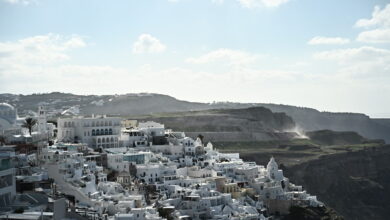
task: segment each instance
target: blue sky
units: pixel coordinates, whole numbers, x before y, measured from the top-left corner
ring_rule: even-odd
[[[390,50],[390,2],[382,0],[337,0],[165,0],[135,1],[67,0],[60,1],[36,0],[0,0],[0,92],[20,93],[24,94],[57,91],[81,94],[116,94],[146,92],[168,94],[183,100],[210,102],[215,101],[264,102],[289,104],[331,111],[362,112],[374,117],[390,117]]]

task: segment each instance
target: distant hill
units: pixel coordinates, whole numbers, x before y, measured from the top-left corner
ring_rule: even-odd
[[[224,141],[231,142],[242,141],[246,142],[255,141],[280,140],[287,139],[298,136],[295,132],[291,132],[296,126],[292,118],[283,113],[274,113],[268,109],[263,107],[252,107],[243,109],[222,109],[195,111],[176,113],[154,114],[154,115],[139,117],[132,117],[133,119],[144,120],[151,120],[162,123],[168,128],[178,131],[185,131],[187,136],[196,137],[200,134],[204,135],[207,141]]]
[[[273,112],[284,112],[294,120],[297,126],[306,131],[323,130],[327,129],[337,131],[355,131],[367,138],[374,139],[383,139],[390,143],[390,124],[387,119],[371,119],[367,115],[356,113],[341,113],[321,112],[311,108],[307,108],[285,105],[258,103],[239,103],[227,102],[205,103],[182,101],[166,95],[145,93],[135,94],[113,95],[104,95],[100,96],[94,95],[77,95],[66,93],[53,92],[53,93],[26,95],[4,94],[0,94],[0,102],[7,102],[17,107],[19,114],[26,114],[31,110],[36,111],[38,104],[45,104],[51,111],[60,113],[60,112],[74,106],[79,106],[81,114],[114,114],[128,117],[158,113],[176,112],[195,111],[213,109],[232,109],[247,108],[257,106],[261,106],[269,109]]]

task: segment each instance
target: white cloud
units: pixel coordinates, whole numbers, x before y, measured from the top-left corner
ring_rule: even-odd
[[[31,4],[35,4],[36,2],[36,0],[3,0],[3,1],[11,4],[15,4],[26,5],[26,6]]]
[[[375,6],[372,15],[373,16],[369,19],[360,19],[356,22],[355,26],[358,27],[363,27],[365,28],[379,26],[390,27],[390,4],[388,4],[381,10],[382,9],[378,6]]]
[[[187,62],[197,64],[204,64],[208,63],[221,62],[228,63],[232,65],[236,65],[249,64],[254,62],[258,57],[257,55],[251,54],[247,52],[242,51],[223,48],[222,49],[218,49],[205,54],[195,58],[189,58],[185,61]]]
[[[356,40],[361,42],[372,43],[390,43],[390,4],[387,4],[382,10],[379,6],[375,6],[374,10],[370,19],[361,19],[356,22],[355,26],[365,28],[374,28],[376,29],[361,32],[358,36]]]
[[[366,60],[367,61],[377,59],[385,58],[385,57],[389,58],[390,56],[390,50],[372,47],[365,46],[358,48],[340,49],[320,52],[315,54],[314,57],[318,59],[321,59],[336,60],[340,62],[349,61],[362,61]]]
[[[290,0],[238,0],[238,1],[241,5],[242,6],[246,8],[252,8],[263,7],[267,7],[272,8],[277,7],[288,2]]]
[[[0,64],[5,65],[13,65],[28,64],[32,65],[49,64],[54,62],[61,61],[65,60],[69,58],[66,52],[72,49],[77,48],[84,47],[87,45],[81,37],[77,36],[66,37],[54,34],[48,34],[46,35],[41,35],[27,38],[12,42],[0,42]]]
[[[334,61],[340,66],[339,73],[346,75],[354,76],[375,77],[390,77],[390,50],[379,48],[364,46],[359,48],[339,49],[335,50],[325,51],[314,54],[314,58],[321,60],[327,60]]]
[[[334,37],[325,37],[317,36],[313,38],[308,42],[309,45],[313,45],[328,44],[326,45],[335,44],[340,45],[349,43],[350,41],[350,40],[346,38]]]
[[[370,43],[390,43],[390,28],[385,28],[387,29],[377,29],[366,31],[361,32],[358,36],[357,39],[357,41]]]
[[[133,44],[133,53],[138,53],[136,54],[145,53],[156,53],[163,52],[166,48],[166,46],[160,42],[160,40],[148,34],[143,34],[139,36],[137,41]]]

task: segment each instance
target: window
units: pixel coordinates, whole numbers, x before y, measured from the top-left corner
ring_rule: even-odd
[[[109,130],[109,135],[112,135],[113,133],[111,127]]]
[[[108,129],[105,129],[105,133],[103,134],[108,135],[109,134]]]

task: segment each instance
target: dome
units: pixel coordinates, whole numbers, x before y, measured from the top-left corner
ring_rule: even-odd
[[[10,124],[14,124],[17,118],[17,115],[16,110],[12,105],[5,103],[0,103],[0,119],[2,119],[6,121]]]
[[[11,105],[7,103],[0,103],[0,110],[15,110],[15,108]]]

